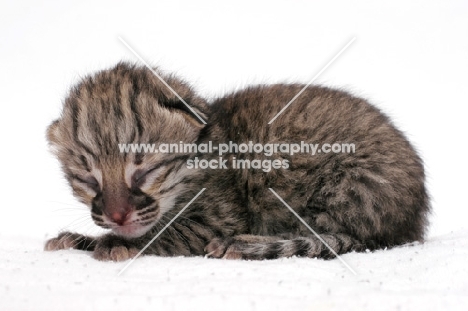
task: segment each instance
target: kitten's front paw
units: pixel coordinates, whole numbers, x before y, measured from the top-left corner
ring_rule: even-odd
[[[243,259],[243,253],[242,249],[241,244],[237,242],[234,238],[229,238],[225,239],[215,238],[205,247],[206,256],[208,257],[228,259]]]
[[[139,249],[130,242],[124,239],[117,236],[112,235],[108,235],[101,238],[98,242],[93,253],[93,257],[98,260],[105,261],[124,261],[130,259],[134,257],[139,253]]]
[[[45,243],[44,250],[47,251],[53,251],[73,248],[74,249],[88,250],[92,250],[94,246],[95,240],[92,238],[76,233],[66,232],[61,232],[57,237],[50,239]]]

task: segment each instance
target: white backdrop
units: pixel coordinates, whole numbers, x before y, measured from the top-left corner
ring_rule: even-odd
[[[357,39],[318,80],[320,84],[344,88],[367,98],[391,116],[400,129],[405,132],[424,158],[428,175],[428,184],[434,207],[429,235],[438,235],[463,228],[468,214],[465,196],[468,172],[466,162],[467,144],[465,138],[467,133],[466,108],[468,101],[468,1],[390,1],[384,4],[376,1],[257,1],[134,1],[123,4],[112,1],[42,1],[40,5],[35,1],[15,2],[2,0],[0,7],[0,107],[1,162],[2,166],[0,234],[14,234],[39,237],[55,234],[57,230],[87,214],[87,210],[74,200],[60,172],[58,164],[48,152],[45,140],[45,127],[59,115],[62,101],[69,87],[85,74],[111,66],[120,60],[138,61],[117,38],[121,36],[150,62],[189,80],[202,95],[213,97],[249,84],[287,81],[307,83],[353,36]],[[92,232],[93,224],[89,222],[71,224],[70,229]]]

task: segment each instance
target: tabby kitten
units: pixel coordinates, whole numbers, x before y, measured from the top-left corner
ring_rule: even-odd
[[[203,255],[219,258],[267,259],[294,256],[331,258],[335,255],[293,215],[269,189],[274,189],[323,239],[337,254],[393,246],[423,239],[430,208],[424,182],[424,170],[421,160],[405,138],[379,110],[363,100],[341,91],[311,85],[271,125],[267,124],[304,86],[297,84],[259,85],[219,98],[209,105],[184,82],[176,77],[161,74],[166,82],[192,107],[192,111],[148,69],[121,62],[114,67],[85,78],[71,90],[64,103],[61,117],[48,127],[47,137],[77,198],[89,207],[94,223],[111,231],[100,237],[85,236],[77,233],[64,232],[46,242],[45,250],[73,248],[93,252],[93,257],[100,260],[126,260],[136,255],[203,188],[207,188],[143,253],[162,256]],[[211,142],[215,145],[222,143],[301,143],[355,143],[355,153],[292,154],[279,152],[269,156],[259,153],[234,152],[223,157],[227,164],[225,169],[188,168],[189,160],[219,159],[219,154],[192,151],[184,153],[121,153],[117,145],[125,143],[190,143],[201,144]],[[250,160],[279,160],[288,166],[269,170],[232,168],[235,159]],[[206,126],[197,116],[207,121]]]

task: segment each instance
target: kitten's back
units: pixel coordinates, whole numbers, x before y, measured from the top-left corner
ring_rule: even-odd
[[[290,85],[279,85],[251,87],[218,100],[213,105],[213,121],[224,129],[226,141],[262,143],[312,143],[321,145],[338,143],[355,144],[355,153],[318,153],[314,155],[300,153],[293,155],[281,153],[268,157],[261,154],[247,155],[252,159],[287,159],[290,163],[289,169],[273,170],[267,173],[257,170],[238,173],[239,183],[245,185],[249,208],[255,216],[252,225],[254,231],[265,235],[275,232],[288,230],[295,221],[281,203],[269,192],[268,187],[272,187],[320,232],[345,232],[353,235],[370,247],[389,246],[423,239],[430,207],[425,185],[424,167],[421,159],[404,136],[383,113],[366,101],[342,91],[316,86],[309,86],[272,124],[267,124],[304,86],[296,84]],[[296,230],[307,235],[306,228]],[[291,223],[282,220],[291,218]],[[241,158],[246,154],[236,154]]]

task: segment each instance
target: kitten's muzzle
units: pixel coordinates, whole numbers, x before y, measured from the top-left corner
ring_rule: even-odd
[[[120,226],[125,225],[127,221],[131,218],[131,215],[135,208],[129,201],[130,193],[125,184],[121,182],[113,183],[104,186],[103,197],[103,212],[107,217],[110,221]]]
[[[106,213],[106,216],[113,222],[120,226],[123,226],[130,217],[129,217],[132,211],[130,210],[125,210],[121,211],[114,211],[110,213]]]

